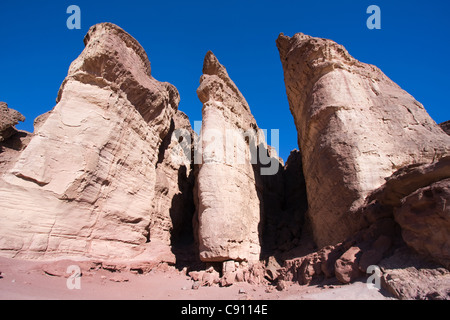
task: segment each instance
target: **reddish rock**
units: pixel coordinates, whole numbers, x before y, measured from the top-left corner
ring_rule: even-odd
[[[376,241],[383,235],[389,236],[393,236],[396,232],[395,227],[395,222],[392,216],[388,218],[382,218],[372,223],[368,228],[363,231],[362,235],[362,239],[365,241],[372,242]]]
[[[423,255],[428,256],[450,269],[450,179],[446,179],[432,184],[424,188],[419,189],[403,199],[400,207],[395,210],[395,218],[401,228],[402,236],[405,242],[412,248]]]
[[[261,149],[268,158],[271,168],[276,169],[267,176],[276,174],[283,162],[276,156],[274,149],[268,146],[265,140],[263,131],[259,129],[247,102],[228,74],[227,70],[210,50],[205,56],[200,84],[197,94],[203,105],[202,112],[202,125],[198,147],[199,152],[196,156],[200,159],[196,176],[198,235],[200,257],[203,262],[219,262],[231,260],[258,262],[261,254],[263,221],[265,204],[265,180],[261,177],[268,168],[257,169],[261,164],[261,152],[258,157],[254,152]]]
[[[442,131],[446,132],[449,136],[450,134],[450,120],[445,122],[444,122],[438,125],[444,130]]]
[[[254,263],[249,266],[248,273],[249,274],[247,282],[251,284],[259,284],[267,282],[264,277],[265,273],[264,266],[262,263]]]
[[[376,265],[383,259],[385,255],[391,247],[392,243],[392,239],[388,236],[383,234],[372,244],[372,248],[363,252],[360,259],[359,264],[359,270],[364,273],[366,273],[368,267],[372,265]]]
[[[437,159],[429,163],[409,165],[401,168],[393,174],[387,178],[385,183],[379,188],[373,191],[368,197],[366,201],[368,203],[376,201],[385,207],[400,207],[402,204],[402,199],[419,189],[426,187],[436,182],[450,178],[450,156],[446,156]]]
[[[245,282],[246,280],[245,281],[245,276],[246,270],[240,269],[242,268],[240,268],[236,270],[236,274],[235,279],[236,282]]]
[[[315,276],[317,276],[321,274],[321,270],[320,265],[321,262],[319,256],[316,254],[311,254],[304,258],[301,266],[299,270],[298,271],[298,280],[299,284],[304,285],[309,285]]]
[[[268,260],[265,267],[265,275],[268,280],[273,281],[277,279],[279,275],[279,270],[281,267],[277,261],[276,261],[275,257],[271,256]]]
[[[224,273],[221,279],[220,280],[220,285],[223,287],[230,286],[234,284],[236,279],[236,272],[234,271],[232,272],[228,272]]]
[[[201,280],[202,286],[212,286],[219,283],[220,281],[220,276],[218,272],[212,268],[210,268],[204,272]]]
[[[286,290],[287,286],[286,282],[283,280],[279,280],[276,285],[276,289],[279,291],[281,291]]]
[[[362,276],[362,273],[360,272],[358,263],[362,253],[361,249],[358,247],[351,247],[336,261],[335,266],[335,274],[337,279],[342,283],[346,284],[351,282]]]

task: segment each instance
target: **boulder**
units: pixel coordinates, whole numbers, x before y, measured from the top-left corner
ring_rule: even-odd
[[[440,181],[446,179],[450,178],[450,156],[446,156],[430,163],[409,165],[401,168],[389,177],[385,178],[385,183],[379,188],[373,191],[366,199],[366,203],[370,203],[375,201],[385,207],[400,207],[402,204],[402,199],[419,189]]]
[[[392,219],[384,217],[389,212],[393,220],[398,224],[402,238],[408,245],[419,253],[440,263],[448,268],[450,260],[449,252],[450,248],[450,241],[447,233],[450,228],[448,207],[450,182],[450,157],[446,156],[430,164],[412,165],[402,168],[386,179],[386,183],[381,187],[375,190],[367,199],[366,220],[370,221],[371,225],[369,229],[373,231],[380,230],[369,234],[386,234],[393,236],[395,232]]]

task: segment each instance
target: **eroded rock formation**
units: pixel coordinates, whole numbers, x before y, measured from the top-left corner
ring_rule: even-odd
[[[450,230],[450,198],[450,179],[446,179],[432,184],[426,187],[419,189],[402,199],[402,204],[399,208],[395,210],[395,219],[402,228],[402,237],[407,244],[418,252],[426,256],[429,256],[450,270],[450,235],[448,231]]]
[[[17,132],[14,127],[16,125],[20,122],[25,121],[25,117],[17,111],[12,109],[8,108],[8,105],[4,102],[0,102],[0,142],[6,140],[10,137]]]
[[[450,140],[429,116],[422,105],[387,77],[375,66],[362,63],[353,58],[343,47],[330,40],[315,38],[299,33],[291,37],[280,35],[277,42],[284,73],[287,95],[298,133],[298,141],[301,149],[308,197],[309,214],[316,242],[319,247],[340,242],[361,228],[360,220],[356,213],[370,192],[382,185],[385,178],[404,166],[419,163],[429,163],[450,153]]]
[[[260,260],[263,225],[265,185],[263,180],[264,170],[274,169],[273,176],[277,174],[280,166],[280,160],[271,154],[271,148],[267,146],[263,133],[258,127],[245,99],[212,52],[208,52],[204,58],[203,72],[197,94],[203,104],[202,115],[202,125],[198,158],[200,162],[196,178],[197,190],[198,232],[200,256],[204,262],[221,262],[229,260],[254,262]],[[261,164],[261,156],[268,158],[270,167],[265,169]]]
[[[177,257],[177,259],[189,259],[198,254],[198,250],[192,247],[194,244],[194,231],[193,218],[195,210],[193,188],[194,190],[194,169],[192,159],[193,148],[192,143],[196,138],[196,134],[192,130],[188,117],[182,111],[178,110],[172,119],[169,132],[163,140],[159,148],[158,160],[156,166],[155,196],[152,202],[151,221],[149,229],[150,233],[150,240],[155,239],[162,239],[166,244],[170,244],[174,253],[179,248],[183,251],[191,250],[186,253],[192,257]]]
[[[324,247],[317,251],[288,260],[279,271],[278,281],[296,282],[303,284],[317,283],[327,278],[335,277],[342,283],[349,283],[361,279],[374,272],[374,266],[380,269],[381,283],[386,290],[398,299],[446,299],[450,298],[448,266],[449,262],[448,217],[448,193],[450,189],[448,175],[450,174],[449,157],[445,157],[431,164],[413,165],[401,169],[388,178],[383,186],[373,191],[367,198],[359,210],[361,230],[336,245]]]
[[[32,136],[32,134],[24,131],[19,131],[15,129],[15,125],[17,125],[19,121],[25,121],[25,117],[17,111],[8,108],[8,105],[4,102],[0,102],[0,175],[9,170],[19,155],[21,151],[25,148]]]
[[[440,265],[423,259],[423,257],[407,248],[399,248],[388,258],[381,261],[379,265],[383,273],[381,279],[383,287],[387,289],[395,298],[406,300],[450,300],[450,274],[449,270],[444,268]]]
[[[300,151],[292,151],[285,165],[266,141],[243,96],[212,52],[206,54],[197,94],[202,104],[203,123],[199,137],[192,129],[188,117],[177,108],[180,100],[176,87],[152,78],[149,58],[138,42],[119,27],[109,23],[92,26],[85,38],[86,48],[72,64],[58,94],[56,107],[35,119],[35,133],[17,132],[13,126],[24,118],[0,102],[0,219],[0,255],[18,258],[89,258],[82,266],[88,272],[99,269],[145,273],[166,262],[184,267],[193,265],[201,258],[200,270],[187,272],[195,282],[193,287],[217,285],[226,286],[245,281],[253,284],[270,283],[283,291],[292,282],[307,285],[332,278],[342,283],[349,283],[366,276],[369,269],[378,265],[383,287],[398,299],[449,299],[450,230],[450,137],[444,133],[448,126],[445,122],[438,127],[418,102],[389,79],[378,68],[358,62],[341,46],[332,41],[297,34],[291,38],[281,35],[277,42],[284,70],[288,99],[297,129]],[[70,260],[62,260],[55,270],[44,268],[48,274],[62,274]]]
[[[163,139],[170,139],[171,124],[187,126],[176,119],[184,118],[176,115],[179,98],[176,88],[170,84],[157,81],[151,75],[150,63],[144,50],[137,41],[120,28],[109,23],[92,26],[85,38],[86,48],[72,64],[58,94],[57,103],[53,110],[38,119],[34,137],[10,170],[3,175],[0,188],[1,218],[4,222],[0,227],[2,236],[0,246],[3,255],[27,258],[46,258],[63,256],[76,256],[107,259],[121,259],[134,258],[149,252],[148,260],[162,254],[162,260],[174,260],[169,250],[171,222],[170,202],[162,201],[159,195],[162,189],[173,196],[179,188],[179,175],[189,176],[189,168],[185,165],[183,174],[178,174],[182,164],[164,169],[168,160],[163,152],[160,168],[156,168]],[[152,215],[152,203],[159,208],[159,216]],[[158,179],[160,170],[166,171],[166,180]]]
[[[369,220],[390,217],[394,218],[400,227],[403,240],[416,251],[448,268],[450,264],[450,239],[448,235],[450,217],[448,205],[450,188],[450,157],[447,156],[431,164],[414,165],[403,168],[387,179],[386,183],[370,195],[366,201],[371,204],[366,206],[365,213]],[[378,208],[373,210],[370,206]]]

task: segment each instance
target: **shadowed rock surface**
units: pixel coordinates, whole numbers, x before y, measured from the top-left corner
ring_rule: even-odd
[[[202,131],[200,137],[199,157],[200,161],[196,177],[197,191],[198,232],[200,256],[204,262],[221,262],[229,260],[255,262],[260,260],[262,235],[265,211],[265,205],[271,204],[263,197],[270,196],[266,191],[268,185],[277,175],[282,164],[266,143],[263,132],[259,129],[246,101],[229,76],[224,66],[222,66],[212,52],[208,52],[204,58],[203,72],[197,94],[203,104],[202,115]],[[261,156],[270,159],[269,165],[274,164],[274,174],[264,178]],[[277,199],[275,194],[273,206],[283,199]],[[278,186],[283,187],[281,179]],[[273,185],[272,190],[277,188]]]
[[[449,269],[450,269],[450,230],[450,191],[450,179],[446,179],[417,190],[406,197],[402,201],[402,205],[395,210],[395,219],[402,229],[402,237],[407,244],[418,252],[433,259]]]

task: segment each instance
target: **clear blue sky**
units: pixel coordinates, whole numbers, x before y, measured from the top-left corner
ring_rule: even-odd
[[[188,114],[192,122],[201,119],[201,104],[196,96],[204,55],[211,49],[222,63],[247,100],[259,126],[265,129],[280,129],[280,154],[285,160],[292,149],[297,148],[297,137],[286,96],[282,69],[275,41],[280,32],[290,36],[297,32],[330,39],[344,45],[354,57],[363,62],[374,64],[423,104],[434,120],[439,123],[450,119],[448,94],[450,90],[450,65],[448,61],[450,49],[450,1],[437,0],[419,1],[350,0],[340,1],[289,1],[241,0],[213,1],[142,1],[128,0],[88,1],[75,0],[69,1],[1,1],[0,6],[0,99],[26,116],[26,122],[17,128],[33,132],[33,121],[35,117],[53,108],[58,89],[66,74],[70,64],[84,48],[83,37],[91,25],[101,22],[111,22],[119,25],[139,41],[148,53],[152,66],[152,74],[156,79],[174,84],[179,90],[181,97],[180,109]],[[70,30],[66,28],[67,8],[71,3],[81,7],[81,30]],[[373,3],[381,8],[382,30],[368,30],[366,9]]]

